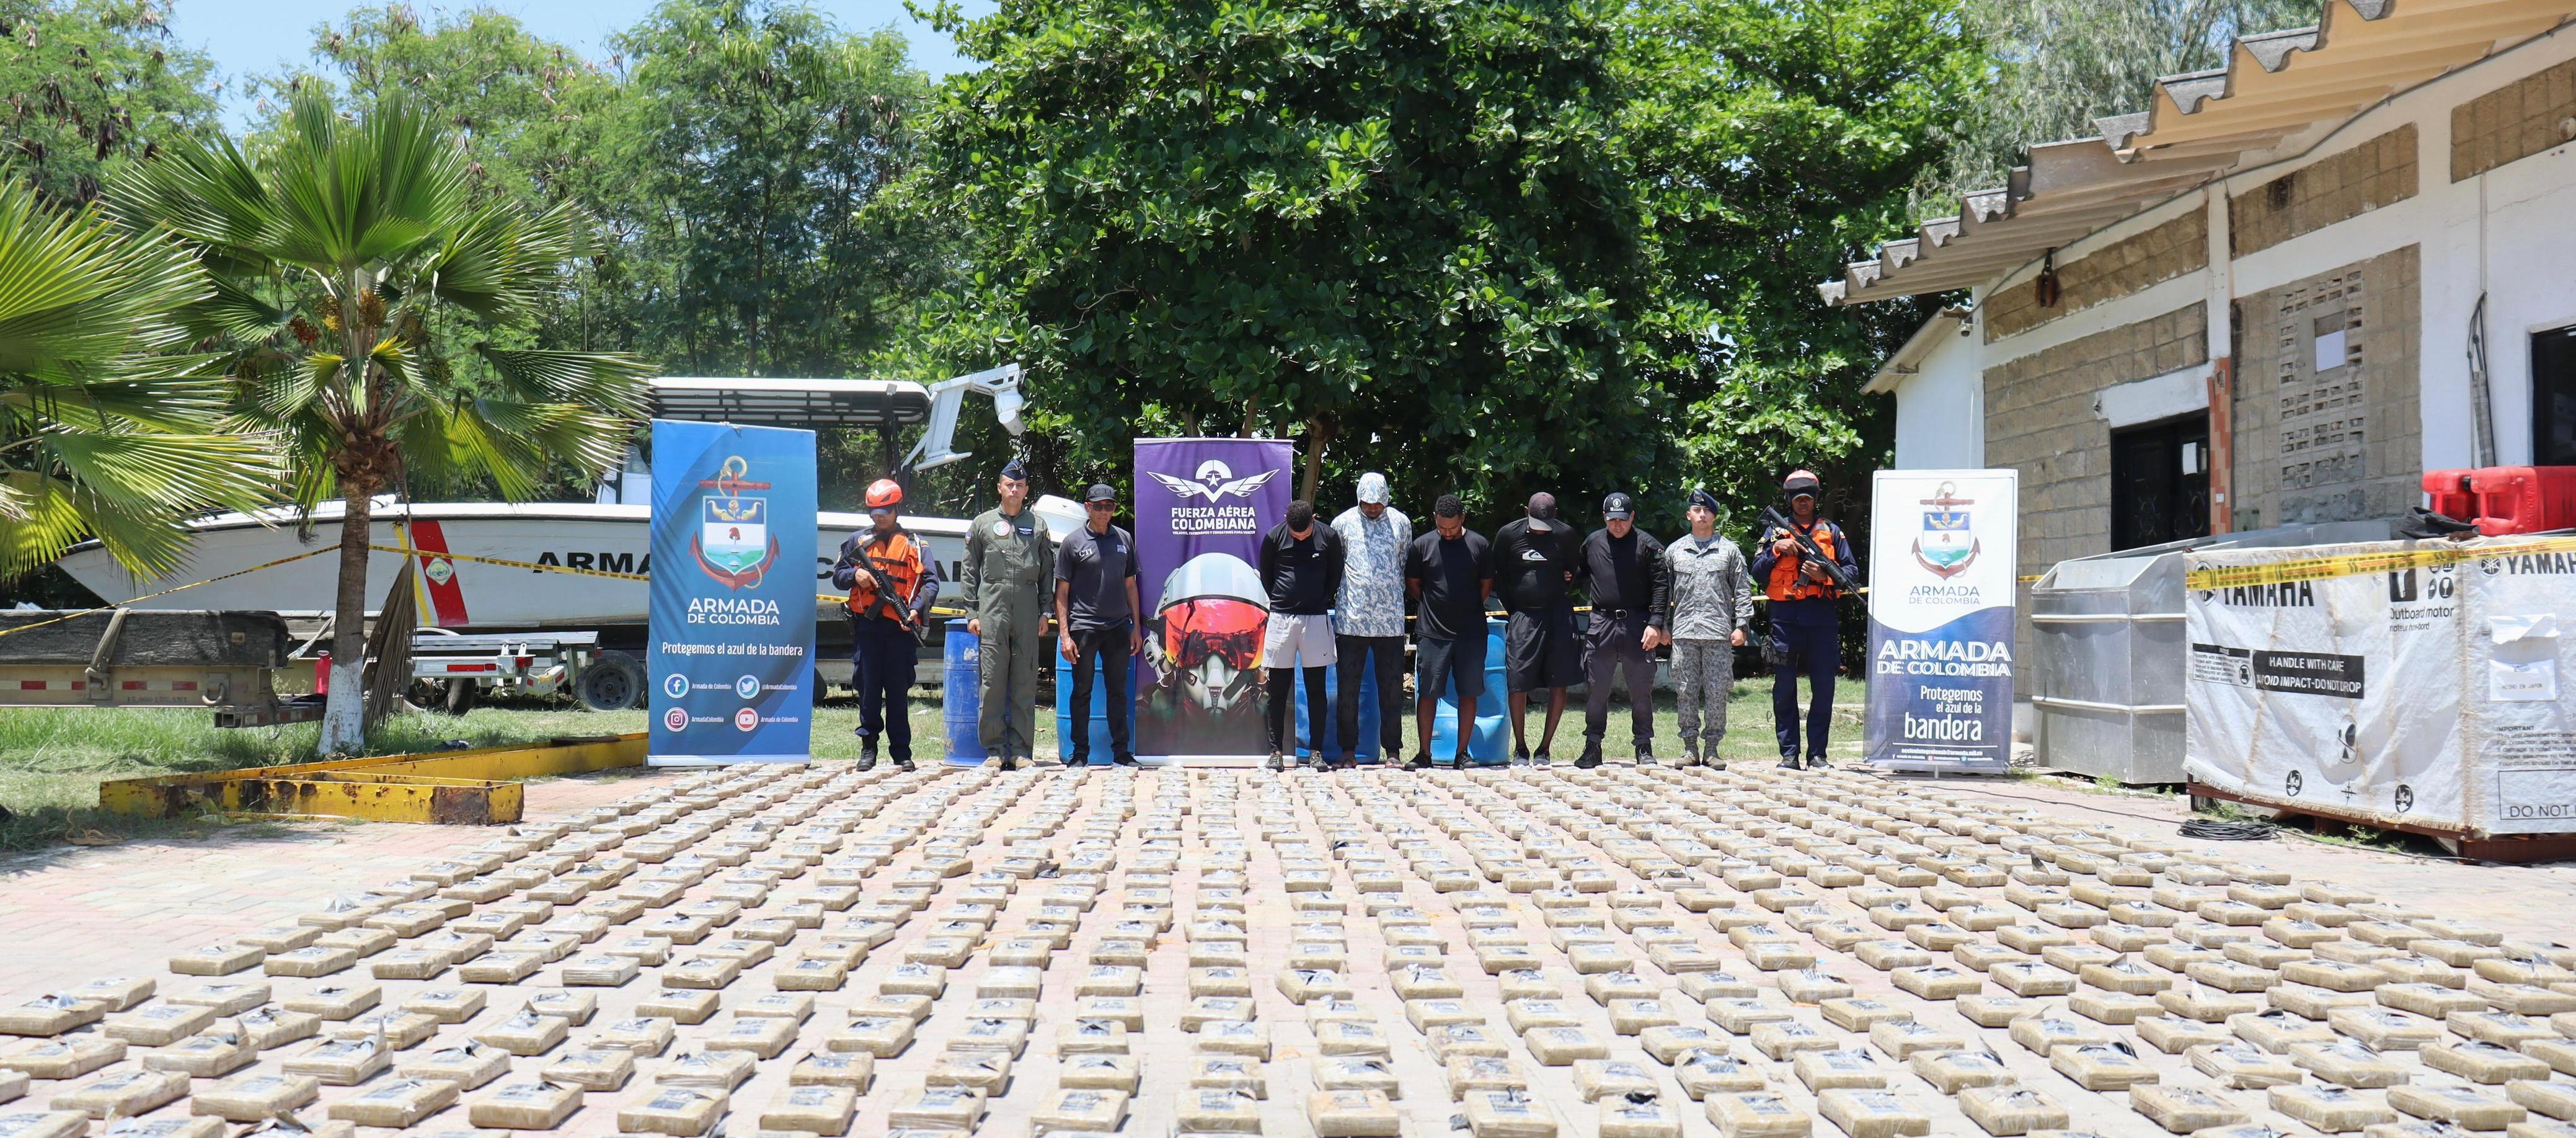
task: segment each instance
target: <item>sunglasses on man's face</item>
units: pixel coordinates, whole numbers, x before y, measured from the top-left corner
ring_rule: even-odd
[[[1115,503],[1109,502],[1093,502],[1087,504],[1087,509],[1098,511],[1112,511],[1115,507]]]

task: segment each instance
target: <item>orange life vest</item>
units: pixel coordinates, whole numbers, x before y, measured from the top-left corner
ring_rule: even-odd
[[[863,568],[855,574],[846,603],[850,613],[864,616],[873,615],[900,622],[905,616],[905,610],[919,593],[919,583],[924,571],[920,548],[905,530],[897,529],[886,535],[872,535],[859,551],[862,559],[885,573],[897,595],[891,598],[880,597],[875,577]]]
[[[1803,548],[1793,554],[1776,558],[1765,586],[1765,595],[1771,602],[1835,597],[1840,595],[1829,581],[1815,581],[1800,571],[1805,554]],[[1827,558],[1838,558],[1834,530],[1820,518],[1807,532]],[[1766,545],[1789,535],[1786,531],[1773,527],[1764,539]]]

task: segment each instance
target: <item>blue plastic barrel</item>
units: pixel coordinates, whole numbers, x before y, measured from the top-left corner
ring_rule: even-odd
[[[1084,725],[1089,735],[1088,757],[1092,766],[1110,765],[1115,754],[1111,737],[1106,677],[1095,674]],[[1065,759],[1071,756],[1074,725],[1072,716],[1073,666],[1058,656],[1056,671],[1056,734],[1058,759]],[[1128,690],[1131,698],[1121,711],[1127,718],[1131,745],[1133,740],[1134,701],[1140,660],[1132,654],[1129,661]]]
[[[943,713],[947,745],[946,762],[963,767],[981,764],[988,754],[980,740],[979,671],[980,641],[961,621],[948,624],[944,650]]]

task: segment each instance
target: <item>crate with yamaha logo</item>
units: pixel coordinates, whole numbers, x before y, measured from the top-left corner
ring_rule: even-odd
[[[2528,861],[2576,853],[2576,692],[2561,689],[2561,676],[2576,645],[2560,614],[2576,614],[2576,537],[2537,535],[2195,552],[2187,555],[2187,767],[2194,793],[2316,818],[2430,835],[2470,857]]]

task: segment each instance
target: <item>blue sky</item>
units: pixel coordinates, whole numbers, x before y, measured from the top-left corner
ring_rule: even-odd
[[[272,71],[303,62],[314,24],[339,21],[356,4],[354,0],[176,0],[170,29],[181,41],[206,49],[227,80]],[[567,44],[597,59],[608,36],[636,22],[653,7],[653,0],[491,0],[487,4],[416,2],[412,5],[424,18],[485,6],[514,15],[537,36]],[[810,6],[830,14],[845,29],[866,31],[891,26],[908,37],[914,62],[936,78],[967,67],[946,37],[910,17],[900,0],[807,0]],[[233,96],[241,85],[227,82],[225,117],[236,128],[246,123],[248,107]],[[992,0],[973,0],[965,6],[971,15],[991,11]]]

